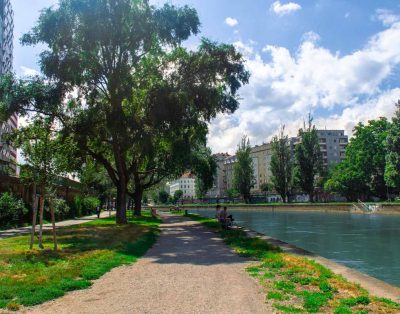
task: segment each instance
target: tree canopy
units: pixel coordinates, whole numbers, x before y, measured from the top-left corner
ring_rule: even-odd
[[[327,190],[343,194],[350,200],[354,201],[358,199],[370,198],[372,195],[386,200],[388,189],[384,179],[386,159],[386,139],[391,126],[389,121],[385,118],[379,118],[381,119],[369,121],[366,125],[359,123],[354,129],[354,134],[347,147],[345,160],[336,167],[331,177],[324,185]]]
[[[246,203],[250,202],[251,195],[250,190],[254,187],[255,183],[254,171],[253,166],[253,162],[250,154],[251,152],[251,148],[249,139],[245,136],[244,136],[238,146],[236,153],[236,162],[233,169],[233,181],[235,189],[240,193]]]
[[[302,190],[309,194],[309,198],[312,203],[314,200],[314,196],[315,184],[317,175],[321,175],[322,169],[322,155],[319,144],[317,130],[313,124],[311,115],[309,115],[307,123],[305,121],[303,128],[300,129],[298,134],[299,142],[295,148],[295,167],[296,181]]]
[[[284,134],[284,125],[280,131],[278,135],[273,137],[272,144],[271,168],[272,178],[272,182],[274,187],[277,192],[281,195],[283,202],[289,201],[290,194],[293,186],[293,166],[292,155],[289,141],[288,136]]]
[[[199,31],[200,23],[196,11],[188,6],[178,7],[167,4],[159,8],[152,6],[145,0],[60,0],[59,5],[43,11],[35,27],[22,38],[22,43],[28,45],[44,44],[49,48],[40,54],[40,64],[44,77],[23,81],[10,77],[3,80],[0,89],[3,101],[3,113],[38,111],[55,116],[62,127],[60,134],[74,142],[82,155],[88,155],[105,168],[117,191],[117,223],[126,223],[126,199],[128,192],[137,200],[141,199],[144,191],[167,177],[189,168],[187,162],[195,162],[197,153],[206,145],[207,123],[220,112],[233,113],[239,106],[238,89],[247,82],[250,74],[244,69],[243,58],[232,45],[219,44],[203,39],[197,50],[190,51],[180,46],[182,42]]]

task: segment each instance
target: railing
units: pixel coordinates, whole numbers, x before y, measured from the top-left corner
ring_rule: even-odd
[[[363,201],[358,200],[358,202],[353,204],[353,209],[356,211],[360,211],[368,213],[372,213],[380,210],[381,206],[382,205],[376,204],[368,204],[361,202]]]

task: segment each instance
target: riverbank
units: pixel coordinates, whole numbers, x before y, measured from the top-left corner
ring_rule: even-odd
[[[260,204],[233,204],[225,203],[220,205],[228,208],[241,208],[251,210],[262,210],[264,209],[270,211],[300,211],[308,212],[306,211],[339,212],[351,212],[365,214],[400,215],[400,203],[366,203],[366,205],[378,205],[378,207],[370,211],[360,209],[360,208],[353,203],[282,203]],[[215,208],[216,204],[187,204],[178,206],[182,209],[206,209]],[[173,207],[172,205],[168,206],[164,205],[157,205],[156,208],[160,210],[168,210]],[[145,208],[150,208],[146,206]]]
[[[399,313],[400,305],[388,299],[373,296],[357,284],[351,283],[336,273],[320,264],[321,260],[317,262],[309,258],[307,254],[307,258],[287,252],[287,248],[282,245],[282,253],[272,249],[266,250],[267,240],[258,235],[247,234],[245,230],[222,230],[216,220],[189,214],[190,218],[197,220],[219,233],[225,241],[235,249],[238,253],[258,260],[259,264],[248,269],[249,273],[258,280],[264,286],[266,297],[279,312],[301,312],[299,311],[326,313],[351,313],[352,311],[378,313]],[[282,244],[275,241],[275,245]]]

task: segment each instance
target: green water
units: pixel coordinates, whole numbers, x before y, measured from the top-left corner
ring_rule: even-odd
[[[400,286],[400,216],[391,215],[356,214],[337,212],[314,212],[255,210],[248,210],[240,209],[229,209],[238,224],[259,232],[282,240],[370,275],[392,284]],[[215,209],[190,210],[209,217],[214,215]]]

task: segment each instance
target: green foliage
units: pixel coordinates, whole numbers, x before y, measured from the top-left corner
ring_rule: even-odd
[[[366,125],[359,123],[354,130],[354,135],[346,149],[346,155],[345,160],[336,167],[330,178],[325,184],[325,189],[329,191],[339,193],[343,195],[350,201],[355,201],[363,197],[369,197],[371,194],[386,200],[387,194],[387,187],[384,179],[386,159],[386,155],[385,144],[388,132],[391,126],[390,122],[385,118],[381,118],[377,120],[371,120]]]
[[[144,204],[148,204],[149,201],[146,193],[143,197],[143,202]]]
[[[295,148],[295,167],[296,181],[301,189],[305,192],[309,194],[310,200],[312,203],[314,199],[314,192],[316,183],[315,180],[317,175],[321,175],[322,167],[322,154],[320,149],[318,135],[314,124],[312,124],[313,118],[309,115],[307,126],[304,122],[304,127],[299,130],[298,136],[300,141]]]
[[[21,39],[25,45],[42,44],[49,49],[40,54],[41,69],[45,76],[44,81],[4,83],[2,90],[12,91],[20,97],[5,97],[7,108],[24,113],[30,110],[54,114],[62,126],[63,138],[70,138],[77,146],[81,155],[88,155],[105,168],[117,191],[117,219],[119,223],[126,223],[125,201],[127,188],[134,197],[135,204],[139,204],[144,191],[157,184],[166,177],[176,175],[186,169],[197,171],[198,154],[204,152],[209,121],[219,113],[232,113],[238,108],[239,102],[237,93],[240,87],[248,82],[249,74],[245,69],[243,56],[231,45],[219,44],[203,39],[197,50],[192,51],[182,48],[181,44],[192,35],[198,34],[200,22],[196,11],[188,6],[178,7],[168,4],[161,7],[154,6],[143,0],[131,1],[61,0],[58,6],[43,10],[34,28]],[[33,96],[42,94],[59,96],[58,103],[48,101],[40,102]],[[69,102],[63,102],[65,94],[76,89],[79,95],[75,98],[69,93]],[[20,87],[30,93],[17,93]],[[49,82],[56,82],[51,86]]]
[[[387,152],[386,159],[385,174],[384,174],[387,185],[400,191],[400,99],[396,104],[397,109],[394,117],[393,117],[391,126],[388,132],[388,135],[386,141],[386,146]]]
[[[70,217],[72,213],[71,214],[71,209],[70,207],[64,199],[59,199],[57,198],[53,200],[55,213],[56,217],[56,220],[62,220],[66,218],[66,217]]]
[[[28,209],[26,207],[23,201],[12,194],[8,192],[0,194],[0,227],[14,227],[20,225],[23,220],[23,217],[28,213]]]
[[[244,136],[238,146],[236,153],[236,162],[233,169],[233,184],[235,188],[242,196],[245,202],[248,203],[250,202],[250,196],[251,198],[250,190],[254,187],[255,181],[253,165],[252,159],[250,155],[251,151],[250,140],[245,136]]]
[[[227,195],[229,199],[233,199],[233,198],[238,196],[241,194],[234,188],[230,188],[232,189],[228,189],[226,192]]]
[[[351,307],[361,304],[362,305],[368,305],[370,302],[370,298],[367,296],[358,296],[360,297],[355,297],[341,300],[341,304]]]
[[[284,128],[283,126],[278,136],[274,136],[272,143],[271,169],[272,175],[272,182],[276,191],[280,194],[284,202],[288,201],[293,184],[293,164],[288,136],[284,134]]]
[[[0,308],[22,305],[27,306],[35,305],[62,296],[68,291],[87,288],[92,285],[91,280],[97,279],[114,267],[134,262],[148,250],[155,242],[159,232],[158,227],[159,221],[147,216],[145,217],[132,219],[128,225],[116,227],[112,218],[98,220],[78,226],[68,227],[58,230],[59,251],[53,251],[49,249],[52,245],[52,237],[50,233],[44,233],[44,250],[26,250],[26,244],[29,240],[29,236],[22,236],[5,239],[0,241]]]
[[[79,217],[91,214],[95,212],[97,206],[100,206],[100,201],[98,198],[90,196],[76,196],[73,201],[73,205],[75,213],[75,216]]]
[[[172,198],[172,203],[176,204],[182,197],[183,195],[183,191],[181,190],[176,190],[174,193],[173,200]]]
[[[161,190],[158,195],[158,199],[162,204],[166,204],[168,201],[169,195],[165,190]]]

